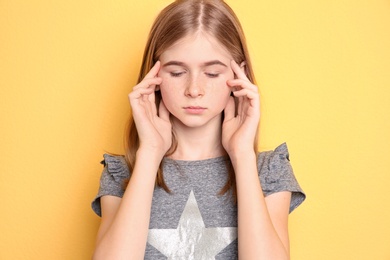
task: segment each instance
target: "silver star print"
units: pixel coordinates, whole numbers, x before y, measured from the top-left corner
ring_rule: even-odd
[[[205,226],[193,192],[191,191],[190,195],[179,221],[177,229],[149,229],[148,242],[154,247],[170,259],[191,259],[195,260],[206,259],[215,259],[215,256],[228,245],[237,238],[237,228],[233,227],[228,227],[206,228]]]

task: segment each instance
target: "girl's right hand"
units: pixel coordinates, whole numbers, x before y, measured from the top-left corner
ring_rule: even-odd
[[[152,153],[156,152],[158,156],[163,157],[171,146],[172,139],[171,124],[169,118],[169,113],[162,100],[161,100],[157,114],[157,107],[156,109],[155,96],[156,86],[162,84],[162,78],[157,76],[160,68],[160,61],[157,61],[156,63],[140,83],[133,88],[132,92],[128,95],[133,115],[140,141],[140,149],[145,149]]]

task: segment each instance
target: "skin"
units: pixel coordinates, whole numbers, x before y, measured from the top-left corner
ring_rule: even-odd
[[[279,192],[264,198],[261,188],[256,167],[256,155],[253,146],[260,117],[260,105],[258,88],[249,81],[244,72],[245,62],[239,65],[234,62],[230,53],[211,36],[199,31],[182,39],[167,49],[147,75],[133,90],[129,95],[130,102],[140,139],[140,147],[136,154],[137,158],[132,176],[122,199],[114,196],[105,196],[101,197],[102,215],[101,223],[98,233],[94,259],[143,259],[147,238],[153,192],[157,169],[160,163],[171,144],[171,126],[175,130],[178,141],[177,150],[170,156],[174,159],[191,160],[200,160],[228,154],[235,170],[237,186],[239,259],[289,259],[288,217],[291,192]],[[157,114],[154,92],[160,90],[163,98]],[[235,101],[231,93],[236,97],[239,114],[235,115]],[[222,112],[226,114],[222,123]]]
[[[160,89],[164,103],[168,110],[173,116],[172,118],[173,126],[177,135],[179,145],[176,151],[172,156],[175,159],[188,159],[193,160],[210,158],[219,156],[225,152],[221,144],[221,114],[231,97],[231,86],[228,85],[228,80],[234,79],[234,74],[230,65],[232,58],[230,54],[216,42],[213,38],[201,33],[186,37],[166,50],[160,57],[161,67],[158,76],[162,78]],[[198,144],[205,143],[212,144],[205,147]]]

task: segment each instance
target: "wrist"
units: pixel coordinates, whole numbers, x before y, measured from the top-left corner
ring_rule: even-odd
[[[163,158],[164,154],[163,152],[153,149],[145,148],[141,147],[137,150],[136,155],[136,161],[139,161],[144,160],[146,164],[148,164],[151,166],[155,166],[159,167],[160,164]]]
[[[252,151],[247,153],[243,153],[243,155],[231,158],[231,162],[234,169],[236,180],[237,190],[238,192],[242,190],[243,188],[248,187],[249,184],[253,184],[258,181],[257,158],[256,154]]]
[[[257,155],[256,153],[253,149],[251,150],[231,152],[229,154],[230,159],[233,165],[237,164],[238,163],[242,164],[249,163],[256,161]]]

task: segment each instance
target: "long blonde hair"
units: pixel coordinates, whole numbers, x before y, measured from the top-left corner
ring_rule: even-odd
[[[144,53],[138,80],[138,83],[142,81],[163,52],[179,40],[190,34],[198,31],[202,31],[214,36],[216,40],[230,52],[234,60],[239,64],[245,61],[245,71],[247,76],[252,83],[255,83],[255,78],[253,72],[244,34],[238,18],[230,7],[223,0],[177,0],[162,10],[153,23],[147,42]],[[125,134],[125,158],[131,173],[136,161],[135,155],[139,147],[139,139],[135,123],[131,116]],[[234,171],[232,165],[228,163],[229,178],[225,185],[219,193],[224,195],[231,187],[235,196],[236,192]],[[157,173],[156,185],[170,192],[164,181],[162,167],[162,163]],[[174,152],[177,146],[177,141],[173,132],[172,145],[166,155],[168,156]],[[156,93],[156,106],[158,107],[161,100],[161,95],[158,90]],[[254,144],[254,149],[257,150],[257,137]]]

